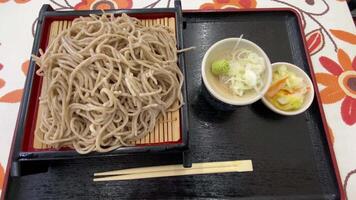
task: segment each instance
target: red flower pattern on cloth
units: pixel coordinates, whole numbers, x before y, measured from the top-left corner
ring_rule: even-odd
[[[324,47],[325,43],[324,35],[323,34],[320,28],[315,30],[314,30],[306,34],[306,41],[308,49],[310,55],[313,55],[317,53]]]
[[[1,77],[0,79],[0,89],[5,86],[5,82],[6,83]],[[3,68],[3,66],[0,62],[0,70],[4,69]]]
[[[257,3],[256,0],[213,0],[213,3],[205,3],[200,6],[200,9],[208,10],[215,9],[229,9],[234,8],[232,9],[241,8],[256,8]]]
[[[15,2],[16,3],[21,4],[29,2],[31,0],[14,0]],[[4,3],[10,1],[8,0],[0,0],[0,3]]]
[[[5,174],[3,166],[0,164],[0,192],[1,190],[3,185],[4,179],[4,172]]]
[[[76,10],[99,10],[104,9],[102,10],[111,9],[128,9],[132,8],[132,0],[81,0],[81,2],[75,5],[74,8]]]
[[[323,56],[319,58],[321,65],[330,73],[316,73],[316,78],[318,83],[325,86],[325,87],[320,93],[323,104],[330,104],[335,103],[342,100],[341,108],[341,112],[342,120],[348,125],[354,125],[356,122],[356,57],[355,55],[352,61],[348,54],[344,50],[338,49],[337,55],[338,59],[338,63],[327,57]]]
[[[7,93],[2,96],[0,96],[0,103],[15,103],[20,102],[22,97],[23,91],[23,89],[16,89]],[[23,63],[21,68],[24,75],[26,75],[28,70],[29,64],[29,60],[27,60]],[[0,89],[5,86],[6,81],[0,78]],[[4,67],[2,66],[4,65],[0,64],[0,70]]]

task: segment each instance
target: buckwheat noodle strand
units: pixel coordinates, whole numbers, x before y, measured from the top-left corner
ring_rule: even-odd
[[[40,57],[32,56],[39,67],[37,74],[44,77],[46,88],[39,100],[43,108],[41,113],[39,130],[35,134],[38,140],[48,145],[58,148],[67,146],[72,147],[82,155],[93,151],[102,152],[107,152],[122,146],[129,146],[135,141],[144,137],[153,130],[158,116],[177,109],[183,104],[181,90],[183,82],[183,76],[177,64],[177,50],[174,34],[167,27],[160,25],[145,27],[138,19],[130,17],[125,14],[118,17],[111,15],[104,14],[100,16],[81,17],[74,20],[70,28],[61,32],[48,47],[45,53],[40,49]],[[43,138],[39,137],[39,132],[44,134]],[[178,100],[178,106],[173,107]]]

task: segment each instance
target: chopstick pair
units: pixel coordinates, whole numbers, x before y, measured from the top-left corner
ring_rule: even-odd
[[[235,161],[212,162],[200,163],[193,163],[191,168],[185,168],[181,165],[170,165],[160,166],[144,167],[127,169],[110,171],[106,172],[96,173],[95,172],[93,181],[105,181],[128,180],[136,179],[155,178],[161,177],[180,176],[200,174],[225,173],[230,172],[244,172],[253,171],[252,162],[251,160],[237,160]]]

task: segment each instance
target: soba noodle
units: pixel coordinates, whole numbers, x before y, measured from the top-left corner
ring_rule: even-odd
[[[183,82],[183,76],[177,64],[177,51],[175,37],[168,27],[157,25],[146,27],[137,19],[124,15],[117,17],[105,14],[101,16],[80,17],[74,20],[72,26],[68,29],[60,32],[44,53],[40,49],[40,57],[32,56],[39,67],[37,74],[44,77],[45,90],[40,97],[42,108],[39,131],[35,133],[37,139],[46,144],[58,148],[68,146],[83,154],[94,151],[101,152],[107,152],[122,146],[132,145],[134,141],[140,139],[153,130],[158,116],[172,110],[178,109],[182,103],[182,97],[181,90]],[[39,136],[39,132],[44,134],[43,138]],[[172,105],[178,101],[178,106]]]

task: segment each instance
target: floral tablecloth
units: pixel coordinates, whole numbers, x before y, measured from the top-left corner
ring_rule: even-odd
[[[356,29],[345,1],[340,0],[218,0],[182,0],[183,9],[210,9],[282,7],[291,7],[301,14],[308,50],[311,56],[330,133],[342,181],[349,199],[356,199],[356,175],[352,176],[356,168],[356,161],[355,157],[356,149],[356,36]],[[41,0],[0,0],[0,138],[0,193],[2,186],[18,111],[29,61],[38,12],[42,5],[47,3],[57,10],[65,10],[110,9],[114,8],[123,9],[135,8],[172,7],[174,0],[51,0],[47,1]]]

